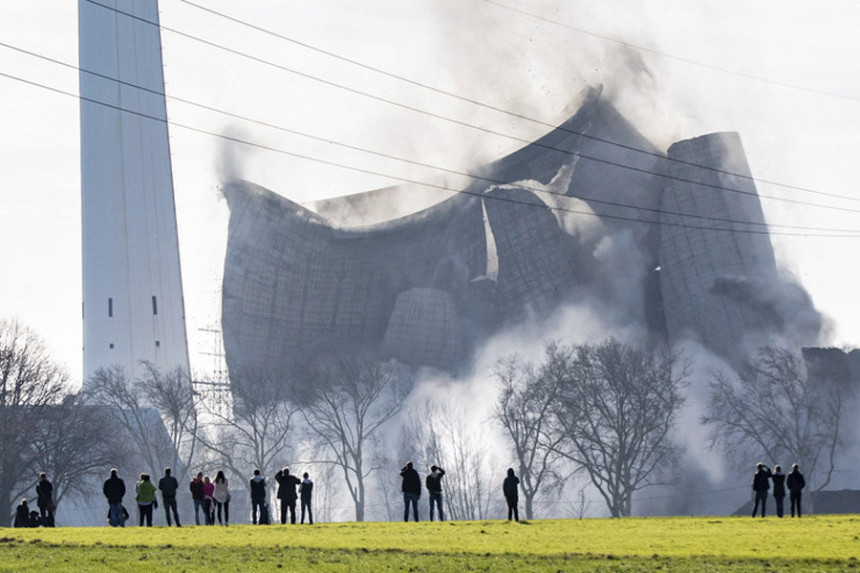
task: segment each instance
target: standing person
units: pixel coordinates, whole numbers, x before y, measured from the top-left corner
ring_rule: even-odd
[[[775,498],[776,512],[779,518],[783,518],[784,508],[785,486],[786,475],[783,473],[780,465],[776,465],[772,474],[773,488],[773,497]]]
[[[210,480],[209,476],[203,476],[203,492],[204,496],[202,504],[205,516],[205,521],[206,525],[214,525],[215,516],[214,515],[214,499],[213,497],[215,486]]]
[[[260,510],[260,515],[262,518],[262,512],[264,509],[266,501],[266,482],[259,469],[255,469],[253,475],[250,479],[250,485],[252,512],[252,523],[256,525],[257,521],[258,509]]]
[[[41,523],[46,527],[54,527],[54,514],[53,487],[51,482],[47,478],[45,472],[41,472],[39,476],[39,481],[36,486],[37,503],[40,513]]]
[[[752,515],[753,519],[755,517],[759,503],[761,503],[761,517],[765,517],[767,494],[770,487],[769,480],[773,475],[769,468],[760,462],[756,466],[757,470],[754,476],[752,487],[755,493],[755,500]]]
[[[514,520],[518,522],[518,492],[519,478],[515,476],[514,468],[508,468],[506,477],[503,482],[503,491],[507,504],[508,511],[507,518],[509,522],[513,516]]]
[[[442,492],[441,479],[445,474],[445,470],[433,464],[430,468],[430,474],[426,476],[425,483],[429,496],[430,521],[434,521],[434,502],[438,509],[439,521],[444,521],[444,517],[442,499]]]
[[[229,525],[229,504],[231,498],[228,487],[228,481],[223,471],[219,470],[214,481],[214,486],[213,497],[215,504],[219,524]],[[224,518],[222,523],[222,507],[224,514]]]
[[[145,520],[147,528],[152,526],[153,509],[157,506],[156,494],[157,488],[152,482],[149,474],[145,473],[140,473],[140,481],[135,485],[136,496],[139,512],[139,525],[143,526]]]
[[[309,474],[305,472],[302,480],[299,486],[300,499],[301,503],[301,518],[300,523],[304,524],[306,508],[310,525],[313,525],[313,519],[311,506],[313,483],[309,478]]]
[[[199,526],[200,524],[199,512],[203,506],[205,497],[203,487],[203,473],[198,471],[197,475],[193,478],[189,484],[189,489],[191,493],[195,512],[195,524]],[[204,519],[205,521],[206,514],[204,510]]]
[[[171,526],[171,508],[175,519],[177,528],[181,526],[177,508],[176,495],[179,485],[177,479],[171,475],[171,468],[167,467],[164,471],[164,476],[159,480],[158,487],[162,494],[167,526]]]
[[[286,524],[286,517],[288,508],[290,513],[290,523],[295,525],[296,521],[295,513],[297,496],[296,487],[302,482],[295,476],[291,475],[288,467],[285,467],[276,474],[275,479],[279,485],[277,495],[281,504],[281,524]]]
[[[111,525],[114,526],[124,527],[125,521],[123,514],[123,508],[122,501],[126,492],[126,488],[123,480],[118,477],[117,470],[114,468],[110,470],[110,477],[103,483],[103,492],[109,504],[109,512]]]
[[[804,477],[799,470],[797,462],[792,467],[792,471],[788,474],[786,484],[789,490],[790,504],[792,519],[795,515],[795,506],[797,511],[797,517],[801,518],[801,492],[805,485],[805,481]]]
[[[421,485],[419,473],[413,467],[412,461],[408,461],[405,466],[400,472],[402,479],[402,489],[404,500],[404,521],[408,523],[409,511],[409,505],[412,504],[415,523],[419,521],[418,507],[417,503],[420,497],[421,491]]]

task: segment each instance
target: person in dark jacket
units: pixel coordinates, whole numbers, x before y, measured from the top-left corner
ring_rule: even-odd
[[[313,519],[311,503],[312,499],[313,482],[309,478],[309,474],[305,472],[299,487],[300,498],[301,502],[301,518],[300,523],[304,524],[306,508],[310,525],[313,525]]]
[[[430,468],[431,473],[426,476],[425,483],[429,496],[430,521],[434,521],[434,502],[438,509],[439,521],[444,521],[444,516],[442,500],[442,491],[441,480],[445,473],[443,469],[433,464]]]
[[[783,517],[784,509],[785,485],[786,475],[783,473],[780,465],[776,465],[772,474],[773,488],[773,496],[775,501],[777,517],[781,518]]]
[[[195,524],[199,526],[200,524],[199,512],[204,506],[205,495],[204,490],[203,473],[199,471],[189,484],[189,489],[191,493],[194,506],[195,518]],[[204,508],[204,520],[206,520],[207,516],[206,510]]]
[[[415,523],[419,521],[418,507],[417,503],[421,494],[421,483],[419,474],[413,467],[412,461],[408,461],[405,466],[399,473],[402,478],[402,491],[404,499],[404,521],[408,523],[409,509],[410,502],[412,504]]]
[[[300,484],[301,480],[297,477],[290,474],[289,468],[285,467],[276,474],[275,479],[279,485],[277,496],[279,498],[281,506],[281,524],[286,524],[286,517],[288,508],[290,515],[290,524],[296,524],[296,517],[295,513],[297,497],[296,486]]]
[[[179,485],[177,479],[171,475],[171,468],[167,467],[164,471],[164,476],[158,481],[158,489],[162,494],[167,526],[171,526],[171,508],[176,522],[176,527],[181,527],[180,521],[177,508],[176,495]]]
[[[30,527],[30,512],[27,499],[25,497],[17,507],[13,526],[16,528],[23,528]]]
[[[256,525],[257,521],[258,509],[259,509],[261,518],[266,502],[266,482],[259,469],[255,469],[253,475],[250,479],[250,487],[252,511],[252,523]]]
[[[801,492],[805,485],[805,481],[804,477],[799,470],[798,464],[794,463],[792,467],[792,471],[788,474],[786,482],[789,491],[791,515],[793,518],[795,515],[795,507],[797,511],[797,517],[801,518]]]
[[[515,521],[518,521],[518,492],[519,478],[515,476],[514,468],[508,468],[506,477],[503,483],[503,493],[507,502],[508,512],[508,522],[513,517]]]
[[[108,501],[111,518],[111,525],[114,526],[124,527],[125,523],[123,512],[122,500],[126,492],[126,488],[123,480],[118,477],[116,468],[110,470],[110,477],[103,483],[103,493]]]
[[[38,511],[32,510],[29,515],[29,522],[28,527],[37,528],[43,525]]]
[[[40,518],[43,525],[47,527],[54,527],[54,514],[53,487],[51,482],[47,480],[46,473],[41,472],[39,481],[36,486],[37,499],[37,503],[40,513]]]
[[[753,519],[756,515],[759,504],[761,504],[761,517],[765,517],[766,508],[767,494],[770,488],[769,481],[773,475],[770,469],[760,462],[756,466],[757,470],[754,476],[752,487],[755,493],[755,499],[752,514]]]

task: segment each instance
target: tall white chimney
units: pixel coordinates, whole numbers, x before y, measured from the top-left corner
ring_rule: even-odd
[[[81,111],[81,182],[82,204],[84,384],[98,368],[119,364],[130,374],[140,372],[140,361],[150,361],[163,371],[189,367],[165,97],[157,0],[79,0],[79,47]]]

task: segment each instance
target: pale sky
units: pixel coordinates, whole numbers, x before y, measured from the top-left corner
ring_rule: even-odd
[[[216,190],[226,176],[241,176],[300,202],[390,185],[399,177],[436,182],[440,173],[287,133],[286,129],[462,172],[518,148],[522,143],[405,109],[411,107],[523,138],[536,138],[547,128],[471,104],[300,46],[297,41],[391,74],[550,123],[564,120],[567,106],[585,85],[602,83],[621,111],[663,150],[674,141],[714,131],[739,131],[754,177],[774,183],[758,183],[760,194],[819,206],[762,199],[770,224],[800,227],[773,229],[801,235],[772,237],[780,263],[797,276],[832,323],[831,345],[860,345],[860,273],[857,269],[860,234],[860,3],[855,1],[737,0],[326,0],[192,0],[295,42],[232,22],[182,0],[161,0],[161,23],[174,175],[192,367],[199,371],[211,370],[212,339],[198,330],[216,323],[220,312],[219,288],[228,213]],[[37,330],[78,381],[82,363],[79,132],[78,100],[34,84],[77,94],[78,72],[43,58],[77,66],[77,2],[72,0],[1,0],[0,13],[0,317],[16,317]],[[303,155],[388,175],[375,177],[282,153]],[[278,129],[194,107],[188,101],[273,125]],[[234,143],[190,128],[252,141],[257,147]]]

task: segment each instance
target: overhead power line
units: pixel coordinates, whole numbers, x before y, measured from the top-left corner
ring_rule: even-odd
[[[737,177],[741,179],[834,198],[860,202],[860,198],[848,196],[751,176],[668,156],[658,152],[611,140],[544,121],[533,117],[484,102],[409,78],[331,51],[274,31],[189,0],[179,0],[190,6],[235,23],[301,47],[373,72],[443,95],[516,118],[534,123],[541,126],[580,136],[584,138],[671,162],[700,168],[704,170]],[[624,44],[636,48],[631,44]],[[489,2],[504,7],[503,5]]]
[[[27,79],[0,71],[0,76],[39,88],[143,118],[232,142],[285,155],[292,157],[365,174],[382,177],[391,180],[433,188],[448,192],[478,197],[485,200],[492,200],[574,214],[602,219],[619,220],[642,224],[720,232],[740,233],[745,234],[835,238],[860,238],[860,230],[832,231],[841,234],[798,232],[771,232],[767,230],[743,229],[723,227],[712,227],[608,214],[598,214],[594,212],[542,204],[462,189],[451,188],[447,186],[384,173],[290,151],[228,135],[218,133],[124,108]],[[749,222],[738,221],[734,224],[750,225]],[[683,215],[691,218],[696,215]]]
[[[128,82],[103,74],[89,70],[46,56],[5,43],[0,41],[1,46],[71,69],[143,91],[237,119],[340,147],[435,170],[472,179],[494,185],[509,185],[511,182],[421,162],[321,137],[259,120],[167,94],[163,92]],[[716,222],[773,228],[781,228],[807,231],[851,233],[855,230],[823,227],[771,224],[680,212],[634,205],[579,195],[573,196],[543,188],[520,184],[522,188],[538,193],[559,196],[568,199],[575,198],[588,202],[634,210]]]
[[[712,183],[685,179],[665,173],[657,172],[623,163],[571,151],[528,139],[519,137],[422,109],[354,88],[273,62],[173,28],[162,25],[141,17],[100,3],[94,0],[85,0],[89,3],[144,23],[201,43],[301,77],[384,103],[460,126],[472,129],[518,142],[624,169],[688,183],[777,201],[824,208],[839,208],[782,197],[735,189]],[[852,201],[860,201],[857,198],[761,180],[761,182]],[[657,153],[655,157],[666,160],[666,156]],[[757,180],[748,176],[742,176],[751,181]],[[578,132],[570,131],[578,136]]]
[[[856,102],[860,102],[860,97],[857,97],[779,81],[727,68],[672,54],[655,49],[642,46],[607,35],[598,33],[549,18],[518,8],[505,4],[496,0],[480,0],[488,4],[557,26],[606,41],[618,44],[635,50],[652,54],[665,58],[670,59],[747,79],[816,95]]]

